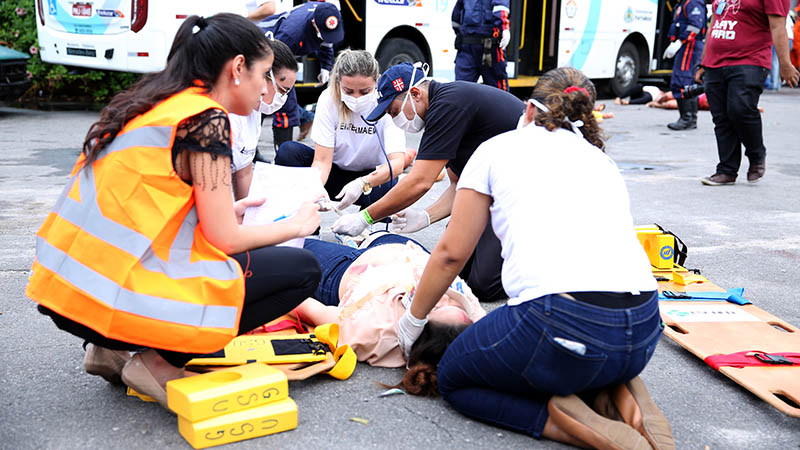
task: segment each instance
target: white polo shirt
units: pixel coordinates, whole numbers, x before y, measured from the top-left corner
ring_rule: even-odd
[[[553,293],[594,291],[615,292],[656,291],[657,286],[645,253],[635,235],[626,186],[617,166],[607,155],[584,139],[569,131],[561,129],[552,132],[532,124],[522,129],[506,132],[488,140],[479,146],[466,165],[456,189],[470,189],[491,196],[493,200],[490,210],[492,225],[502,245],[502,284],[510,299],[508,304],[513,305]]]
[[[331,100],[330,89],[325,89],[318,99],[314,122],[311,131],[311,139],[318,145],[334,148],[333,163],[343,169],[353,171],[370,170],[387,162],[378,140],[378,133],[383,140],[385,150],[387,154],[396,153],[405,153],[406,148],[405,133],[394,124],[389,116],[385,115],[378,121],[376,126],[368,125],[359,114],[351,113],[349,120],[343,120],[340,108]]]

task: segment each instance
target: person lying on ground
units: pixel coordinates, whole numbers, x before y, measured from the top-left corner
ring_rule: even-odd
[[[640,83],[638,83],[631,86],[618,97],[615,98],[614,103],[618,105],[628,105],[647,104],[651,102],[657,102],[666,94],[655,86],[646,86]]]
[[[314,297],[303,302],[295,310],[300,318],[315,325],[334,322],[340,325],[340,342],[351,345],[360,360],[379,367],[403,367],[407,363],[397,341],[397,322],[407,308],[410,290],[417,284],[430,254],[417,242],[408,237],[376,231],[359,249],[309,238],[305,242],[304,248],[311,251],[320,260],[323,276]],[[463,279],[456,278],[431,311],[431,330],[425,335],[426,345],[437,345],[443,348],[470,324],[484,317],[486,313]]]
[[[257,26],[239,15],[221,13],[208,18],[189,16],[178,29],[163,71],[145,75],[131,88],[116,95],[89,130],[81,153],[63,193],[37,234],[36,255],[26,293],[58,327],[88,342],[83,366],[88,373],[125,384],[167,406],[166,382],[186,376],[184,365],[194,357],[223,349],[232,339],[290,311],[315,291],[321,275],[317,259],[307,250],[273,245],[312,233],[319,224],[317,197],[303,204],[296,215],[282,222],[259,226],[241,226],[245,207],[264,203],[247,198],[234,204],[231,186],[231,140],[228,113],[249,115],[265,95],[273,54],[270,43]]]
[[[399,346],[408,354],[409,368],[402,384],[419,391],[419,384],[436,384],[422,391],[439,391],[455,409],[472,418],[539,438],[543,437],[587,448],[675,448],[669,423],[654,404],[638,376],[652,356],[663,330],[659,313],[657,287],[648,260],[634,233],[628,191],[617,166],[604,152],[604,136],[592,114],[596,96],[595,86],[577,69],[566,67],[549,71],[540,78],[528,104],[520,128],[489,139],[475,151],[458,180],[450,222],[432,254],[407,309],[398,322]],[[502,284],[511,299],[460,334],[446,349],[421,353],[415,341],[424,332],[428,314],[465,264],[489,220],[502,246]],[[595,411],[578,394],[594,397]],[[626,412],[621,419],[613,413],[614,407]],[[604,261],[592,265],[600,254]],[[649,425],[637,429],[642,420]]]
[[[646,105],[649,107],[664,109],[678,109],[678,104],[671,92],[667,92],[657,101],[650,102]],[[706,94],[705,93],[698,95],[698,100],[699,110],[709,111],[709,106]],[[764,108],[759,106],[758,108],[759,112],[764,113]]]

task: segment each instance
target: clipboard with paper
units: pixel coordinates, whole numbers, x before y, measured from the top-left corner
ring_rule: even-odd
[[[255,163],[252,180],[249,192],[249,197],[263,197],[267,200],[260,206],[247,208],[243,220],[243,225],[260,225],[278,222],[289,218],[296,214],[301,204],[314,199],[324,191],[318,169],[309,167],[288,167],[262,163]],[[302,248],[304,238],[296,238],[277,245]]]

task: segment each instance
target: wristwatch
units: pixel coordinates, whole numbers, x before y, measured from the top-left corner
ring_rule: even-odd
[[[372,187],[365,177],[361,177],[360,179],[362,183],[362,191],[364,195],[367,195],[371,193],[372,189]]]

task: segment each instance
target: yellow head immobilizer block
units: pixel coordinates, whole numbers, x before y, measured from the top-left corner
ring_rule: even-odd
[[[204,374],[173,380],[167,383],[168,407],[179,416],[191,422],[195,422],[259,406],[288,398],[288,383],[285,373],[262,363],[247,364]]]

